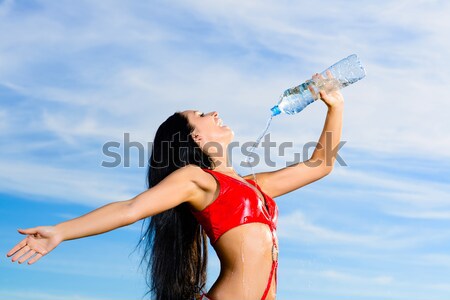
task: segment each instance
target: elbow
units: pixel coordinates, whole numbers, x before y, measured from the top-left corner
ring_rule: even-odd
[[[324,159],[321,166],[323,171],[322,171],[325,177],[326,176],[328,175],[333,171],[336,160],[335,156],[334,158],[333,156],[330,161],[330,159]]]
[[[323,176],[327,176],[328,175],[333,171],[334,167],[335,166],[331,165],[329,166],[325,166],[324,165],[323,170],[322,172]]]

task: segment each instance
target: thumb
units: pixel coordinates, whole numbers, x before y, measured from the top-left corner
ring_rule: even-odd
[[[35,228],[31,228],[27,229],[18,229],[19,233],[24,234],[33,234],[37,233],[37,229]]]
[[[322,99],[326,98],[327,94],[325,91],[321,90],[320,92],[319,90],[319,95],[321,99]]]

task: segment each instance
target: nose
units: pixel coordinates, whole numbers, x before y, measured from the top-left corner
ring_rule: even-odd
[[[217,118],[218,116],[218,112],[216,111],[214,111],[210,113],[213,117]]]

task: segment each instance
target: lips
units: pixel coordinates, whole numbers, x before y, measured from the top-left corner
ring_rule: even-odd
[[[217,124],[218,126],[222,126],[223,124],[223,123],[222,119],[218,119]]]

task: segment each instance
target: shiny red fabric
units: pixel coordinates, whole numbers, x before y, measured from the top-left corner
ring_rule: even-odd
[[[191,210],[197,221],[201,224],[209,238],[211,245],[214,245],[220,237],[222,235],[229,230],[240,225],[255,222],[267,224],[270,228],[273,240],[272,257],[272,266],[267,285],[261,300],[265,300],[269,292],[273,276],[275,276],[275,285],[277,283],[278,249],[276,243],[275,233],[278,219],[278,209],[276,203],[272,198],[265,194],[253,180],[245,180],[260,191],[265,201],[265,206],[261,201],[256,191],[246,183],[222,173],[207,169],[202,169],[214,176],[219,183],[219,195],[214,201],[201,211]]]
[[[255,222],[263,223],[268,225],[272,231],[276,230],[278,215],[278,209],[274,200],[262,192],[258,185],[256,186],[265,199],[266,206],[260,201],[258,195],[253,188],[239,180],[219,172],[207,169],[202,169],[213,175],[219,183],[220,189],[218,197],[209,205],[201,211],[192,210],[193,214],[204,229],[210,239],[210,243],[214,245],[223,233],[235,227],[244,224]],[[247,182],[251,183],[255,187],[254,181],[248,179]]]

